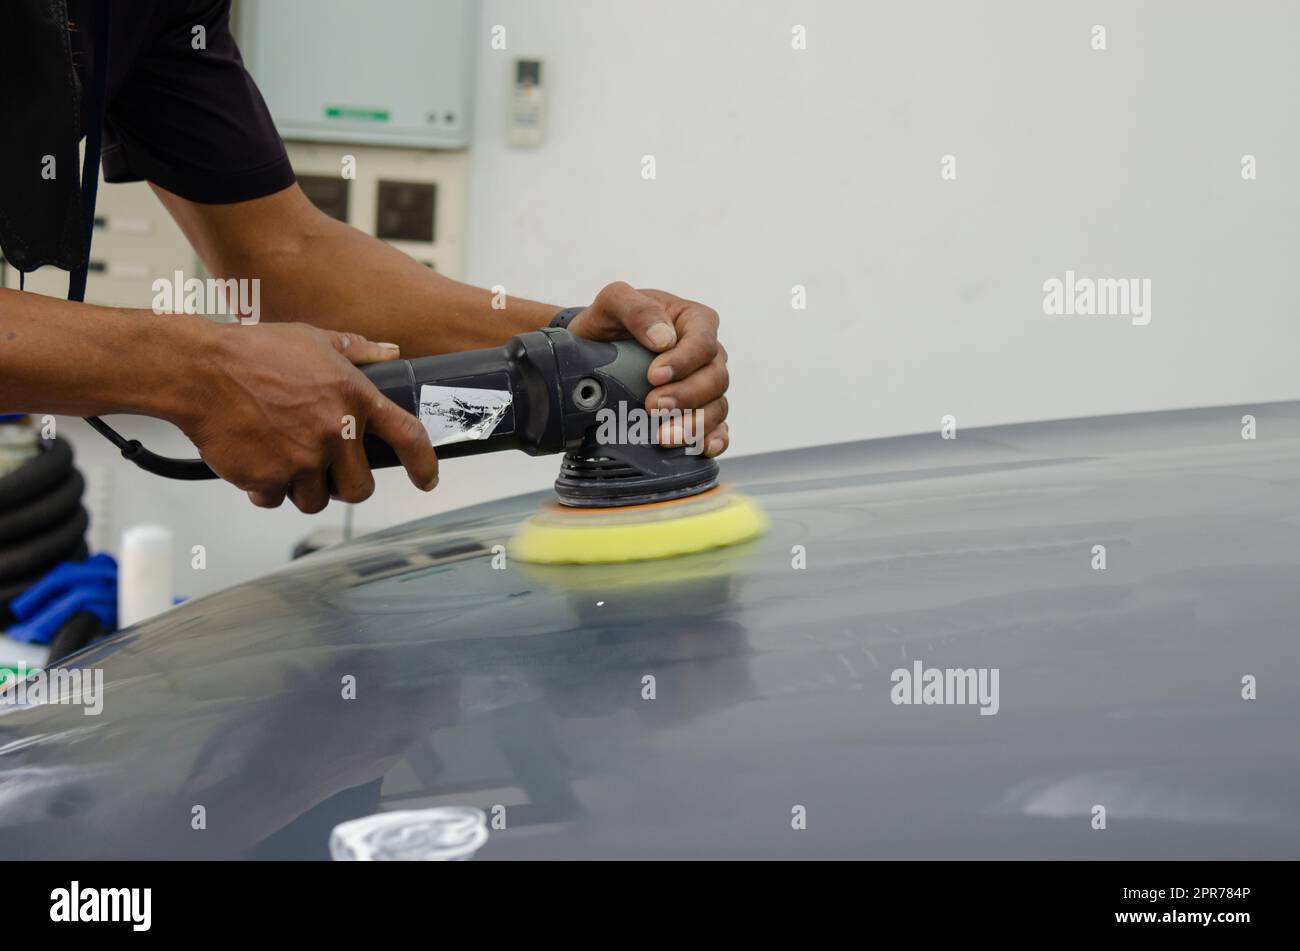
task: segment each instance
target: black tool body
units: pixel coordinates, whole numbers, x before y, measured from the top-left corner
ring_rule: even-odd
[[[436,448],[440,460],[516,448],[531,455],[566,453],[555,488],[562,504],[586,507],[607,507],[658,501],[694,494],[716,485],[717,465],[694,448],[663,448],[639,439],[636,443],[601,438],[602,432],[621,432],[620,427],[601,426],[605,413],[626,414],[642,412],[650,387],[646,376],[653,354],[633,341],[601,342],[575,337],[563,329],[550,328],[517,335],[501,347],[367,365],[360,368],[384,395],[406,411],[419,417],[424,386],[509,393],[509,406],[486,437],[447,443]],[[176,460],[153,455],[138,442],[105,432],[122,450],[124,456],[149,471],[172,478],[191,479],[216,478],[202,460]],[[373,469],[399,465],[395,451],[376,436],[364,435],[365,453]]]
[[[641,363],[639,384],[634,365],[640,346],[583,340],[556,328],[520,334],[501,347],[374,364],[361,368],[383,394],[412,415],[420,415],[421,390],[426,385],[474,390],[508,391],[511,395],[510,406],[487,438],[450,443],[437,448],[441,459],[516,448],[531,455],[559,453],[578,446],[586,430],[597,423],[596,413],[606,405],[616,409],[619,401],[639,407],[650,389],[644,375],[649,360]],[[374,436],[366,436],[366,452],[373,468],[399,464],[391,448]]]

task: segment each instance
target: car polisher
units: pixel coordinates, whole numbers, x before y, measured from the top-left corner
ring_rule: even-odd
[[[668,557],[734,544],[761,535],[767,523],[753,502],[718,485],[718,463],[689,446],[664,447],[656,443],[658,428],[610,425],[613,414],[647,413],[643,406],[651,388],[646,375],[654,354],[634,341],[600,342],[576,337],[561,328],[549,328],[517,335],[501,347],[365,365],[360,368],[386,397],[422,420],[442,460],[514,448],[532,455],[563,454],[554,502],[520,526],[509,547],[523,561],[548,564],[598,564]],[[123,456],[149,472],[176,479],[208,479],[216,476],[202,459],[180,460],[155,455],[135,440],[127,440],[96,418],[88,421],[118,446]],[[372,469],[400,465],[395,452],[376,436],[364,435],[365,452]]]

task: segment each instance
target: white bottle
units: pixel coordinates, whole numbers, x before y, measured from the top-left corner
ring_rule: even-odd
[[[171,608],[173,599],[173,535],[170,529],[157,524],[143,524],[130,527],[123,533],[118,570],[118,627],[123,628],[145,620]]]

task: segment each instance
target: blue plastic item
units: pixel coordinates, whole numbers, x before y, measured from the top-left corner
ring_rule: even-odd
[[[24,592],[11,600],[10,609],[14,616],[20,620],[29,620],[48,602],[74,587],[85,584],[110,583],[115,589],[117,578],[117,564],[111,556],[102,553],[97,554],[82,562],[66,562],[58,565]]]
[[[93,613],[109,630],[116,626],[117,603],[115,586],[106,585],[89,585],[75,588],[48,605],[33,618],[12,626],[6,632],[12,639],[27,643],[49,643],[71,618],[82,611]]]
[[[27,643],[48,643],[75,614],[84,611],[92,613],[111,630],[117,626],[117,565],[108,554],[98,554],[82,562],[60,564],[22,594],[10,601],[10,610],[20,622],[5,631],[12,639]]]

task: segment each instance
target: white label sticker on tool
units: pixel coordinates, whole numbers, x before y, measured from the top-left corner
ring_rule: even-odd
[[[420,389],[419,417],[434,447],[468,441],[486,439],[491,435],[511,405],[511,393],[507,390],[500,390],[425,384]]]

